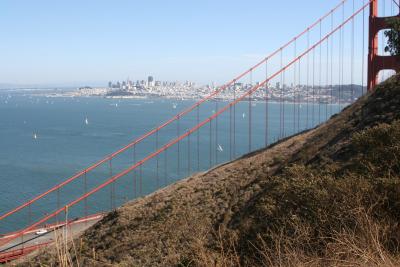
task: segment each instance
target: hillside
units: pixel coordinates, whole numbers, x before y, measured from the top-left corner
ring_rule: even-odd
[[[128,266],[284,266],[361,265],[376,266],[380,265],[393,266],[399,264],[400,234],[400,109],[400,76],[398,75],[379,86],[373,94],[365,96],[319,127],[287,139],[205,173],[197,174],[141,199],[130,202],[107,215],[104,219],[85,232],[81,239],[76,240],[76,249],[70,249],[71,258],[82,266],[107,266],[111,265]],[[53,250],[30,259],[30,265],[53,265],[59,258]]]

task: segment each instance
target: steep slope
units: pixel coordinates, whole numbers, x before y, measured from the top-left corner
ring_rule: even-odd
[[[362,262],[374,266],[374,258],[386,259],[385,263],[394,262],[399,248],[400,184],[399,160],[400,156],[400,123],[395,120],[400,119],[400,76],[395,76],[377,88],[373,94],[365,96],[319,127],[287,139],[262,150],[204,173],[198,174],[141,199],[130,202],[107,215],[103,220],[85,232],[79,241],[78,252],[71,251],[72,259],[84,265],[159,266],[186,266],[209,265],[220,266],[243,265],[313,265],[335,264],[346,261]],[[31,259],[30,264],[37,265],[41,263],[54,264],[59,260],[53,251]],[[370,255],[370,260],[364,259],[360,249],[364,245],[367,252],[374,244],[381,249],[381,255]],[[364,233],[371,233],[374,228],[381,238],[373,239]],[[357,244],[360,240],[360,246],[349,249],[348,244]],[[355,237],[350,243],[349,236]]]

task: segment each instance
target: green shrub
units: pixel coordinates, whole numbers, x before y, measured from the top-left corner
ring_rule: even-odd
[[[351,140],[355,150],[360,154],[358,165],[366,172],[370,172],[377,174],[387,173],[389,175],[400,172],[400,121],[396,121],[390,125],[388,124],[381,124],[355,134]]]

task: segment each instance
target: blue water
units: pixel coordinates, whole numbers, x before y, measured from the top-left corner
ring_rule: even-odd
[[[160,99],[125,99],[121,100],[98,98],[53,98],[0,94],[0,215],[5,213],[120,148],[170,118],[178,112],[195,103],[191,100],[180,101]],[[218,163],[222,163],[238,157],[249,151],[249,103],[243,102],[235,106],[235,111],[229,109],[217,119],[207,124],[198,131],[146,163],[141,167],[118,180],[113,185],[101,190],[88,199],[69,209],[72,218],[111,209],[129,200],[152,192],[158,188],[164,186],[195,172],[205,170]],[[17,214],[0,222],[0,234],[16,230],[69,202],[107,179],[111,174],[115,174],[125,169],[174,138],[213,114],[217,110],[227,104],[226,102],[207,102],[198,110],[199,118],[197,118],[197,109],[162,130],[137,146],[128,150],[118,157],[82,178],[78,179],[58,192],[53,193]],[[272,143],[280,138],[316,125],[340,110],[337,105],[285,104],[285,131],[280,130],[280,111],[282,107],[277,103],[268,103],[268,143]],[[251,150],[264,147],[266,142],[266,103],[256,102],[251,108]],[[230,132],[235,117],[235,139]],[[175,110],[173,103],[178,103]],[[87,117],[89,124],[84,124]],[[305,119],[308,111],[309,119]],[[33,138],[36,133],[37,139]]]

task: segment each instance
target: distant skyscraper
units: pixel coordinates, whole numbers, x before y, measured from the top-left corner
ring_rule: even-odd
[[[111,80],[108,84],[108,88],[112,88],[112,83]]]
[[[148,86],[154,86],[154,77],[152,76],[148,76]]]

